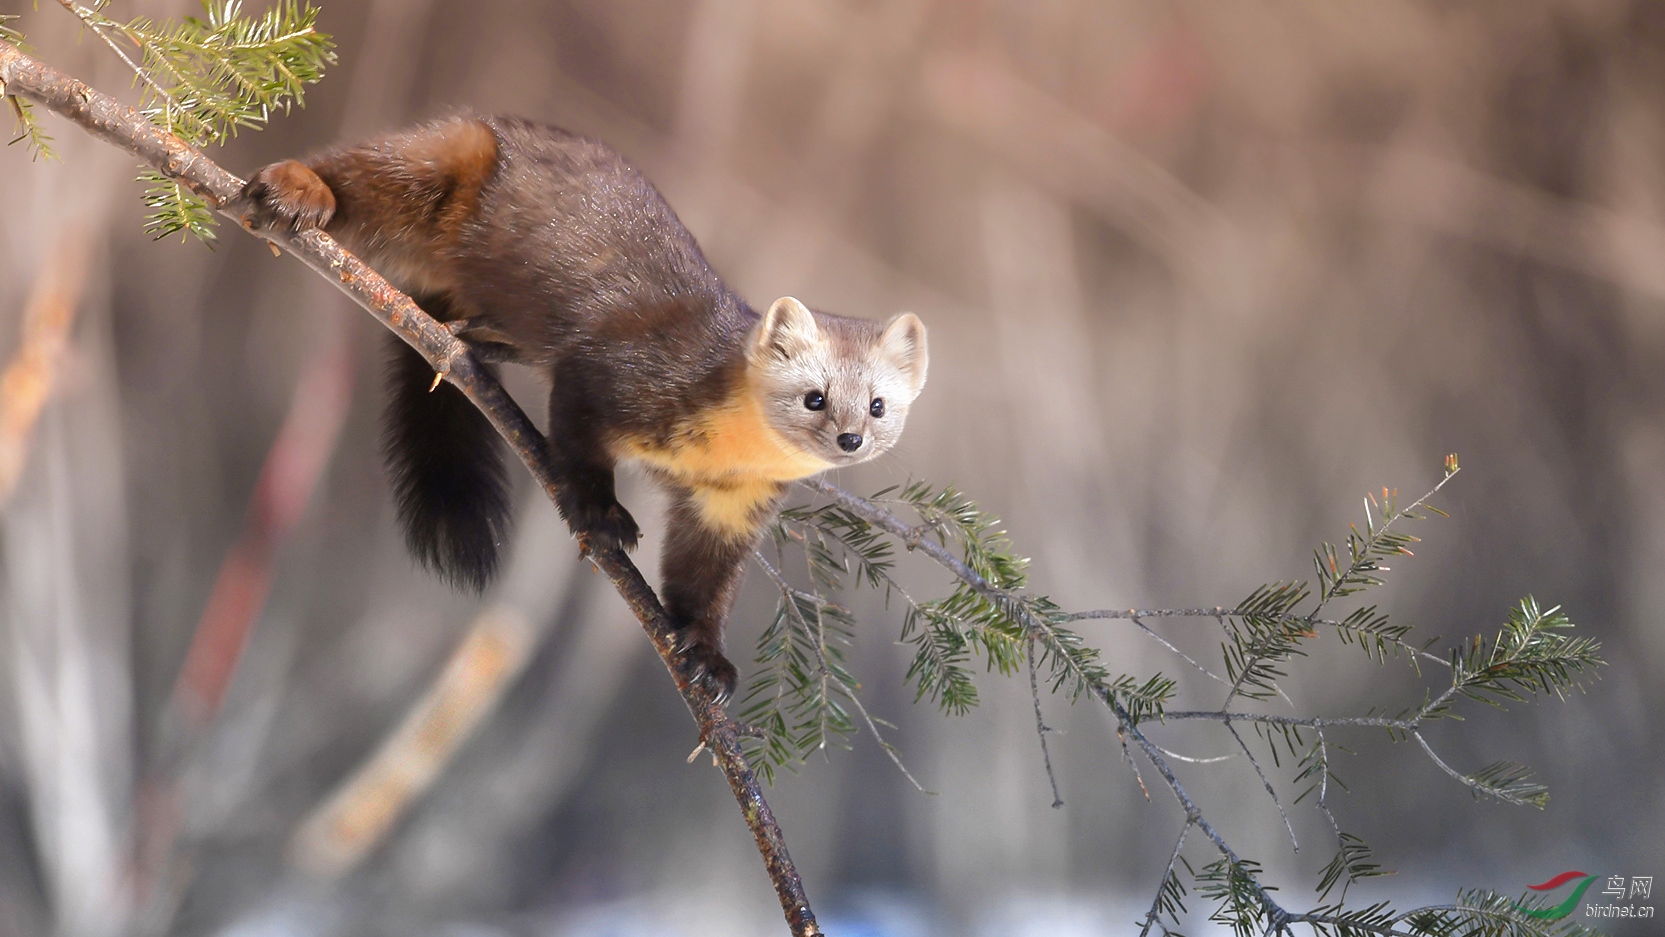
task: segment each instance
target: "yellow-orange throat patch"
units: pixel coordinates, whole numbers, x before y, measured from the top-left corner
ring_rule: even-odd
[[[831,467],[830,463],[791,444],[769,425],[759,401],[749,388],[745,387],[722,405],[702,413],[674,435],[668,446],[640,437],[621,439],[616,447],[618,457],[637,459],[692,489],[703,519],[712,527],[738,534],[754,531],[760,509],[775,496],[778,484],[804,478]]]

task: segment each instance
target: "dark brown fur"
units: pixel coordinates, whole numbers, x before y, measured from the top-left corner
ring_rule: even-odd
[[[562,482],[558,508],[575,531],[597,546],[632,548],[638,539],[638,526],[614,495],[614,460],[621,444],[670,448],[706,413],[735,398],[746,379],[746,342],[760,316],[717,278],[692,238],[653,186],[614,150],[591,139],[516,119],[457,117],[306,160],[278,162],[257,172],[246,188],[254,225],[319,226],[374,265],[489,358],[531,365],[550,376],[549,441],[553,465]],[[456,409],[458,399],[426,394],[430,373],[405,355],[396,371],[389,448],[403,520],[416,554],[461,583],[481,588],[491,572],[507,505],[488,425]],[[725,698],[735,688],[736,670],[722,655],[722,630],[748,554],[785,486],[776,480],[753,484],[741,502],[742,526],[712,526],[693,500],[702,492],[660,470],[673,495],[664,560],[663,599],[674,622],[683,629],[686,671]]]

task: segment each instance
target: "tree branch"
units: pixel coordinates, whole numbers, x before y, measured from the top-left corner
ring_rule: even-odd
[[[325,277],[417,351],[486,415],[553,502],[558,489],[541,433],[496,380],[481,367],[463,343],[369,267],[318,230],[296,234],[278,231],[260,233]],[[752,831],[794,937],[821,934],[779,828],[740,746],[743,730],[710,695],[678,674],[675,640],[669,621],[653,591],[623,550],[597,550],[580,538],[581,553],[606,575],[643,626],[697,724],[702,742],[714,755]],[[159,129],[134,109],[24,54],[13,44],[0,40],[0,93],[27,98],[72,121],[90,133],[130,153],[207,200],[216,211],[239,222],[243,181],[176,137]]]
[[[1264,934],[1292,934],[1291,925],[1305,923],[1339,933],[1372,934],[1382,937],[1415,937],[1415,933],[1395,925],[1423,913],[1485,914],[1483,910],[1451,905],[1421,907],[1385,921],[1370,921],[1342,914],[1338,906],[1294,912],[1281,905],[1209,820],[1181,783],[1162,750],[1143,732],[1143,724],[1106,687],[1094,686],[1089,691],[1113,713],[1124,750],[1130,738],[1165,783],[1184,814],[1185,824],[1168,866],[1170,874],[1184,844],[1184,834],[1193,827],[1203,833],[1227,863],[1244,875],[1264,916]],[[1009,608],[1015,622],[1033,639],[1041,625],[1025,612],[1018,593],[992,584],[942,544],[929,537],[930,525],[911,525],[894,512],[816,477],[798,483],[804,488],[826,496],[857,517],[899,539],[908,549],[922,552],[976,592]],[[1484,788],[1441,761],[1417,731],[1430,715],[1461,689],[1460,674],[1454,674],[1453,686],[1425,703],[1410,717],[1290,717],[1219,710],[1161,712],[1158,720],[1206,720],[1223,722],[1250,759],[1288,825],[1281,803],[1233,723],[1242,722],[1309,728],[1322,732],[1325,726],[1377,726],[1412,734],[1440,768],[1477,792]],[[1220,618],[1243,615],[1239,609],[1214,608],[1101,610],[1064,616],[1064,620],[1178,617]],[[1154,926],[1169,932],[1159,919],[1166,876],[1151,910],[1144,919],[1144,935]],[[1348,623],[1317,619],[1315,611],[1307,615],[1279,616],[1287,620],[1351,628]],[[1406,649],[1455,669],[1452,663],[1397,640]],[[1484,791],[1516,804],[1527,802],[1485,787]],[[1427,495],[1406,511],[1422,506]],[[1334,823],[1326,804],[1323,812]]]

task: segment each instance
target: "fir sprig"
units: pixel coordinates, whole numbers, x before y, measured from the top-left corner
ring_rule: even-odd
[[[1570,690],[1581,690],[1585,679],[1595,677],[1595,669],[1605,663],[1599,656],[1599,644],[1591,639],[1565,634],[1575,626],[1558,606],[1543,610],[1532,596],[1526,596],[1510,613],[1505,623],[1489,643],[1480,635],[1450,653],[1454,685],[1459,695],[1503,709],[1504,701],[1524,702],[1527,695],[1552,694],[1563,700]],[[1449,715],[1449,698],[1439,706],[1429,708],[1428,719]]]
[[[52,137],[45,132],[33,110],[31,102],[14,95],[7,95],[4,99],[12,113],[16,132],[7,145],[23,142],[33,158],[57,159],[57,155],[50,145]],[[0,14],[0,39],[11,43],[27,51],[28,46],[22,33],[6,24],[21,18],[14,14]]]
[[[259,17],[243,17],[240,0],[203,0],[205,17],[188,17],[174,27],[141,17],[124,24],[108,24],[141,50],[147,75],[146,112],[156,120],[170,122],[177,133],[194,142],[221,143],[242,128],[259,128],[277,109],[287,113],[292,104],[304,104],[304,86],[322,79],[324,66],[334,61],[332,40],[316,30],[317,9],[283,0]]]
[[[1359,879],[1395,874],[1373,861],[1373,851],[1363,839],[1353,834],[1342,832],[1338,835],[1338,851],[1322,872],[1316,890],[1323,901],[1339,884],[1341,891],[1338,901],[1344,901],[1348,886]]]
[[[1220,616],[1228,639],[1222,649],[1231,683],[1222,710],[1239,696],[1262,700],[1280,692],[1277,681],[1285,675],[1282,664],[1305,653],[1301,642],[1316,637],[1319,623],[1333,627],[1344,643],[1358,643],[1373,661],[1384,663],[1387,654],[1408,650],[1414,665],[1419,651],[1402,640],[1409,628],[1391,624],[1374,606],[1355,610],[1339,622],[1320,618],[1332,601],[1384,583],[1382,575],[1390,570],[1385,561],[1396,557],[1414,555],[1409,547],[1421,539],[1395,527],[1403,521],[1424,519],[1428,513],[1445,514],[1428,502],[1461,470],[1454,455],[1446,458],[1444,475],[1432,489],[1408,506],[1400,509],[1397,490],[1384,488],[1379,496],[1365,495],[1365,529],[1352,524],[1340,547],[1325,541],[1313,553],[1318,589],[1314,605],[1303,613],[1296,610],[1311,595],[1306,582],[1272,584],[1260,587],[1230,612]]]
[[[259,129],[278,110],[287,113],[292,105],[304,105],[304,87],[321,79],[325,66],[335,61],[332,38],[316,29],[317,9],[293,0],[281,0],[260,16],[244,16],[241,0],[202,0],[204,16],[186,18],[176,24],[158,23],[143,16],[121,23],[105,15],[109,0],[83,6],[60,0],[131,67],[141,88],[141,109],[155,124],[195,146],[222,143],[241,129]],[[149,169],[138,177],[146,184],[147,232],[158,238],[184,232],[211,243],[215,216],[206,201],[175,180]]]
[[[974,655],[982,655],[986,669],[1010,676],[1023,666],[1029,640],[1034,640],[1054,691],[1075,700],[1084,695],[1117,700],[1136,721],[1156,715],[1174,690],[1174,682],[1158,674],[1142,681],[1126,675],[1112,677],[1100,660],[1100,653],[1065,623],[1070,619],[1048,596],[1025,593],[1029,560],[1017,555],[998,518],[980,510],[971,499],[950,485],[937,490],[921,481],[880,492],[871,500],[898,504],[915,511],[921,522],[913,537],[933,536],[944,546],[959,546],[966,566],[980,578],[983,588],[962,579],[947,598],[918,604],[904,624],[903,638],[919,648],[908,673],[919,696],[933,698],[947,711],[960,714],[976,704],[977,697],[968,664]]]
[[[794,588],[777,569],[758,558],[782,592],[772,619],[758,640],[756,662],[759,666],[743,700],[741,718],[762,732],[762,736],[747,741],[748,752],[767,783],[773,783],[777,768],[797,766],[811,753],[831,747],[845,747],[856,728],[846,703],[853,701],[860,685],[847,667],[847,654],[856,621],[848,609],[828,601],[819,593]],[[810,552],[812,569],[818,563]],[[828,581],[815,575],[818,585]]]
[[[775,532],[776,551],[802,550],[813,588],[804,592],[784,585],[776,615],[757,643],[758,670],[749,682],[742,716],[765,734],[753,747],[772,767],[791,764],[848,734],[851,722],[840,701],[855,702],[856,681],[841,667],[851,625],[847,610],[826,598],[849,582],[882,592],[887,604],[899,595],[905,605],[900,639],[915,648],[905,679],[915,687],[916,699],[930,699],[950,714],[962,714],[979,704],[975,668],[1011,676],[1025,667],[1032,652],[1054,692],[1078,700],[1083,694],[1117,702],[1137,720],[1154,716],[1173,692],[1174,682],[1158,674],[1142,680],[1126,675],[1112,675],[1101,662],[1099,652],[1067,625],[1068,617],[1049,597],[1026,593],[1028,560],[1018,555],[999,522],[956,488],[914,483],[881,491],[871,500],[901,507],[917,515],[919,524],[898,535],[837,504],[794,508],[783,511]],[[947,596],[923,601],[909,594],[894,578],[897,544],[911,551],[924,537],[960,551],[969,580],[962,577]],[[809,654],[815,635],[828,626],[836,637],[828,667],[819,669]]]
[[[1468,776],[1445,764],[1422,735],[1421,723],[1439,718],[1462,719],[1451,708],[1459,696],[1501,708],[1508,702],[1521,702],[1540,693],[1564,699],[1569,692],[1583,689],[1584,682],[1597,676],[1596,668],[1604,665],[1598,641],[1565,634],[1575,626],[1559,608],[1542,609],[1531,595],[1514,608],[1493,640],[1479,634],[1450,651],[1451,685],[1388,727],[1397,738],[1413,737],[1440,769],[1469,787],[1476,797],[1488,796],[1510,803],[1545,808],[1550,789],[1533,779],[1529,768],[1510,761],[1498,761]]]
[[[1209,921],[1227,926],[1239,937],[1248,937],[1263,932],[1270,932],[1277,923],[1278,908],[1267,900],[1265,892],[1277,889],[1260,884],[1262,869],[1254,860],[1221,858],[1207,865],[1194,876],[1200,898],[1216,902],[1216,907],[1210,915]]]
[[[1271,895],[1278,889],[1262,884],[1262,869],[1254,860],[1220,858],[1193,875],[1199,896],[1216,902],[1209,920],[1226,926],[1239,936],[1292,934],[1298,924],[1317,937],[1487,937],[1599,937],[1599,933],[1571,918],[1547,919],[1529,913],[1546,909],[1546,899],[1537,895],[1522,895],[1518,900],[1484,889],[1460,889],[1454,903],[1397,911],[1386,900],[1355,908],[1345,908],[1341,902],[1322,904],[1303,912],[1292,912],[1280,906]],[[1380,874],[1367,860],[1368,851],[1345,850],[1325,870],[1325,880],[1332,885],[1344,877],[1335,866],[1353,861],[1358,867],[1350,877]],[[1178,878],[1176,873],[1163,881],[1162,892],[1173,895]],[[1170,911],[1166,915],[1178,925],[1178,916]],[[1164,933],[1178,933],[1164,924]],[[1173,906],[1158,899],[1164,908]]]

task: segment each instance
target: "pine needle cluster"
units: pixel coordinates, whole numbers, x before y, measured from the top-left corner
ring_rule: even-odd
[[[1017,555],[1000,522],[953,486],[937,487],[918,482],[879,491],[869,501],[913,513],[918,524],[900,538],[836,503],[787,509],[779,517],[772,540],[782,566],[790,548],[802,553],[810,589],[796,590],[763,561],[782,592],[774,617],[758,641],[755,660],[759,667],[748,684],[741,717],[764,734],[752,747],[767,778],[778,768],[793,766],[830,743],[844,747],[857,728],[845,704],[858,705],[859,681],[847,670],[847,652],[856,622],[849,610],[827,598],[847,582],[883,593],[886,606],[898,598],[904,605],[900,639],[915,650],[906,675],[918,699],[930,699],[950,714],[963,714],[978,705],[977,669],[1011,677],[1033,661],[1044,670],[1054,692],[1075,700],[1084,695],[1116,700],[1141,719],[1157,715],[1173,690],[1173,682],[1159,675],[1143,680],[1109,673],[1096,650],[1065,624],[1065,613],[1049,597],[1026,593],[1028,559]],[[911,550],[925,537],[958,552],[971,579],[960,578],[946,597],[918,600],[895,579],[896,546]],[[875,729],[882,721],[866,718]]]
[[[111,0],[97,0],[89,5],[59,0],[88,30],[108,46],[133,70],[143,113],[158,126],[197,148],[222,143],[243,129],[260,129],[274,114],[304,103],[304,87],[322,79],[324,68],[335,61],[332,39],[316,29],[317,9],[293,0],[279,0],[263,14],[245,16],[241,0],[202,0],[203,15],[163,24],[143,16],[120,22],[106,14]],[[178,181],[148,167],[138,177],[146,186],[143,198],[149,210],[145,230],[158,239],[177,233],[193,235],[206,243],[214,240],[214,212],[207,202]],[[23,100],[9,98],[19,129],[18,140],[26,140],[35,154],[50,156],[49,141]],[[21,34],[0,22],[0,37],[21,43]]]
[[[50,145],[52,137],[46,134],[33,110],[33,103],[14,95],[8,95],[3,99],[13,115],[16,133],[8,142],[8,146],[23,142],[33,158],[57,159]],[[0,40],[12,43],[27,51],[28,47],[23,35],[9,24],[21,18],[16,14],[0,14]]]

